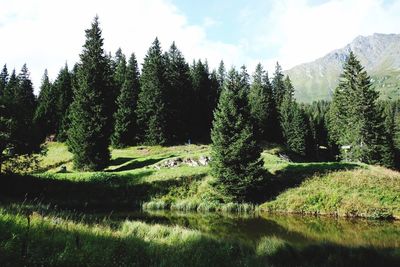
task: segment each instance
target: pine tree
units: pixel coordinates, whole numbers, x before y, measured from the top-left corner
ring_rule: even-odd
[[[60,71],[53,85],[55,91],[57,96],[57,112],[56,136],[58,141],[66,141],[67,137],[67,134],[69,126],[69,122],[68,115],[70,106],[73,100],[72,75],[69,70],[67,64]]]
[[[289,78],[287,77],[284,82],[285,86],[285,94],[283,97],[280,108],[280,119],[282,132],[285,144],[287,148],[296,153],[305,157],[307,149],[307,141],[308,130],[307,126],[308,124],[304,113],[295,100],[293,96],[293,86],[292,86]]]
[[[4,91],[7,85],[8,81],[8,72],[7,67],[8,66],[4,65],[2,70],[0,74],[0,96],[1,98],[4,94]]]
[[[219,85],[219,95],[223,87],[225,79],[226,79],[226,71],[224,62],[221,60],[219,65],[217,73],[217,77]]]
[[[192,108],[191,117],[191,127],[190,137],[196,141],[203,142],[208,142],[210,139],[210,134],[213,117],[213,111],[215,107],[217,93],[213,90],[213,88],[211,84],[210,75],[207,63],[203,63],[200,59],[192,64],[191,68],[191,78],[193,87],[191,104]]]
[[[279,138],[280,134],[280,127],[279,123],[278,116],[273,95],[272,86],[269,80],[268,75],[263,69],[261,64],[257,64],[255,72],[253,75],[253,82],[251,85],[249,95],[249,103],[252,116],[255,122],[257,132],[258,140],[261,141],[277,142],[282,138]]]
[[[168,112],[167,121],[169,140],[174,143],[181,143],[187,140],[189,136],[189,131],[188,127],[190,119],[189,112],[191,108],[189,104],[190,99],[189,99],[191,90],[190,69],[182,54],[176,46],[174,42],[166,55],[167,63],[167,70],[168,90],[166,95],[167,101],[167,108]]]
[[[139,71],[137,62],[136,58],[134,54],[132,54],[129,60],[129,63],[126,70],[126,77],[121,89],[120,94],[117,99],[117,110],[115,114],[115,125],[114,132],[112,136],[112,145],[119,148],[124,147],[135,144],[136,140],[137,127],[136,122],[136,116],[135,112],[137,104],[137,100],[139,89]]]
[[[352,161],[359,161],[371,164],[383,164],[387,166],[393,165],[393,154],[387,141],[383,127],[383,122],[382,112],[377,106],[378,93],[372,89],[370,78],[357,59],[352,51],[345,63],[340,83],[335,91],[329,115],[329,122],[330,138],[340,146],[349,146],[346,152],[342,151],[343,158]]]
[[[35,122],[40,129],[40,137],[42,141],[48,135],[56,133],[57,129],[57,95],[52,84],[49,79],[47,70],[46,69],[42,79],[42,82],[38,99],[38,104],[35,112],[34,119]]]
[[[83,51],[80,56],[80,62],[77,75],[77,86],[74,92],[74,99],[71,105],[70,115],[71,123],[68,133],[68,138],[67,142],[69,149],[73,154],[74,168],[84,170],[100,170],[108,165],[110,158],[110,152],[108,148],[110,143],[109,114],[109,104],[106,99],[110,90],[109,69],[108,63],[103,48],[103,41],[97,15],[92,24],[90,29],[86,30],[86,40]]]
[[[282,69],[278,62],[277,62],[274,74],[272,81],[272,85],[274,96],[275,101],[278,109],[279,110],[285,94],[286,87],[284,81],[284,76],[282,72]]]
[[[167,107],[165,99],[166,89],[167,84],[166,77],[166,72],[165,59],[162,53],[159,40],[156,38],[152,45],[149,49],[145,57],[143,65],[142,74],[140,78],[140,89],[136,113],[138,126],[140,131],[140,137],[142,142],[149,145],[162,145],[168,142],[167,135],[166,119],[167,113]]]
[[[246,86],[243,82],[243,78],[233,68],[229,73],[214,116],[213,127],[211,135],[212,141],[212,173],[216,180],[216,186],[218,190],[227,195],[232,197],[233,200],[238,201],[248,200],[251,196],[250,195],[262,179],[262,169],[263,163],[260,158],[261,148],[258,146],[251,121],[246,91]]]

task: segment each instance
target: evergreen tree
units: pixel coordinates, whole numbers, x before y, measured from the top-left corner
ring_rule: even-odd
[[[357,59],[352,51],[345,63],[340,83],[335,91],[329,115],[329,122],[330,138],[340,146],[350,146],[347,150],[342,152],[343,158],[352,161],[359,161],[371,164],[382,164],[389,166],[393,166],[393,154],[387,141],[383,127],[383,122],[382,112],[377,106],[378,93],[372,89],[370,78]]]
[[[71,105],[70,116],[71,124],[68,133],[68,138],[67,142],[69,149],[73,154],[74,168],[84,170],[98,170],[102,169],[108,165],[110,158],[110,152],[108,148],[110,143],[109,116],[109,104],[106,100],[110,90],[109,69],[108,61],[103,50],[103,41],[97,15],[92,24],[90,29],[86,30],[86,39],[83,51],[80,56],[81,61],[78,68],[77,79],[77,86],[74,92],[74,99]]]
[[[278,62],[277,62],[274,74],[272,81],[272,85],[274,96],[275,101],[278,109],[279,111],[282,102],[285,95],[285,91],[287,86],[285,86],[284,77],[283,72],[282,74],[282,69]]]
[[[213,111],[215,107],[216,99],[217,95],[213,88],[211,84],[210,75],[207,63],[203,63],[199,60],[191,66],[191,77],[193,88],[191,106],[192,106],[191,119],[191,127],[190,137],[196,141],[204,142],[208,142],[210,139],[210,133],[213,117]]]
[[[169,140],[174,143],[185,142],[189,136],[189,131],[188,127],[190,119],[189,112],[191,108],[189,104],[190,99],[189,99],[191,90],[190,69],[183,56],[174,43],[173,43],[166,55],[167,63],[167,78],[168,82],[167,105],[168,114],[167,119],[168,132]]]
[[[126,70],[126,77],[121,89],[120,94],[117,99],[117,110],[115,114],[115,125],[114,132],[112,136],[112,145],[119,148],[124,147],[135,144],[136,140],[137,127],[136,124],[136,116],[135,112],[137,104],[137,100],[139,89],[139,71],[137,62],[136,58],[134,54],[132,54],[129,60],[129,63]]]
[[[114,96],[112,96],[116,99],[119,96],[126,78],[127,66],[126,58],[124,54],[122,52],[121,48],[119,48],[116,53],[115,58],[112,64],[113,66],[109,68],[113,71],[113,79],[115,88],[114,89]]]
[[[304,113],[295,100],[293,96],[293,86],[292,86],[289,78],[286,78],[284,83],[285,85],[285,94],[283,97],[280,108],[280,119],[282,132],[285,143],[288,149],[300,155],[304,156],[306,155],[307,147],[308,124]]]
[[[65,141],[67,138],[67,132],[69,127],[69,123],[68,114],[70,106],[73,100],[72,75],[69,70],[67,64],[61,69],[53,85],[55,91],[57,96],[57,119],[56,130],[57,128],[56,135],[58,141]]]
[[[46,69],[43,76],[38,99],[38,104],[35,113],[34,120],[37,125],[40,129],[40,137],[42,141],[48,135],[56,133],[57,127],[57,96],[53,86],[49,80],[48,73]]]
[[[0,96],[1,98],[4,94],[4,91],[7,85],[8,81],[8,72],[7,67],[8,66],[4,65],[2,70],[0,74]]]
[[[258,140],[263,141],[276,142],[280,141],[280,127],[279,123],[278,116],[273,95],[272,86],[269,80],[268,75],[263,69],[261,64],[257,64],[255,72],[253,75],[253,82],[250,88],[249,97],[249,102],[251,113],[255,123],[255,127],[257,131],[258,135]]]
[[[140,138],[143,143],[150,145],[162,145],[168,142],[167,137],[167,129],[166,125],[167,107],[165,99],[166,89],[167,84],[166,77],[166,72],[165,59],[162,53],[160,43],[157,38],[149,49],[145,57],[143,65],[142,74],[140,78],[140,89],[136,113],[138,126],[140,131]]]
[[[224,62],[221,60],[219,65],[217,73],[217,77],[219,85],[219,93],[220,93],[223,87],[225,79],[226,79],[226,71]]]
[[[258,146],[251,121],[246,91],[246,84],[243,83],[243,78],[233,68],[229,73],[214,116],[213,127],[211,135],[212,141],[212,163],[211,168],[213,176],[216,178],[216,186],[221,192],[230,196],[236,201],[243,201],[249,199],[251,194],[261,180],[263,171],[263,163],[260,158],[261,148]]]

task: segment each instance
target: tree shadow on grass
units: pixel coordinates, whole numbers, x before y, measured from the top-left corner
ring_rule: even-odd
[[[113,166],[117,166],[127,163],[127,162],[132,160],[135,158],[131,157],[130,158],[128,157],[119,157],[111,160],[109,165],[111,166],[109,167]]]
[[[137,181],[145,181],[145,177],[149,176],[155,172],[155,170],[144,170],[137,173],[130,173],[124,176],[111,173],[96,173],[85,181],[77,181],[62,179],[58,179],[49,177],[45,178],[28,175],[23,176],[17,175],[4,175],[0,180],[0,198],[7,199],[15,203],[20,203],[26,201],[36,201],[42,204],[50,204],[58,206],[65,209],[73,209],[85,211],[100,210],[122,210],[139,208],[143,202],[148,201],[155,196],[167,194],[172,188],[180,185],[188,179],[202,179],[205,174],[160,181],[144,182]]]
[[[141,168],[157,163],[169,157],[164,157],[162,158],[152,159],[140,160],[142,161],[137,160],[133,160],[128,163],[115,169],[110,170],[106,170],[106,172],[116,172],[132,170],[134,169]]]
[[[315,163],[304,163],[290,164],[285,168],[276,172],[275,174],[267,173],[266,171],[264,182],[260,187],[260,193],[257,194],[257,197],[254,201],[258,203],[262,203],[273,199],[281,193],[286,190],[297,186],[307,179],[312,177],[316,175],[321,175],[336,171],[350,170],[358,168],[363,168],[359,165],[354,163],[326,162],[317,162]]]

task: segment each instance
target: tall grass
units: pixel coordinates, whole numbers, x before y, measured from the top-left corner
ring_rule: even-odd
[[[400,219],[400,200],[399,196],[400,188],[400,173],[380,167],[373,167],[372,166],[362,169],[347,171],[333,172],[322,175],[317,175],[307,180],[297,187],[288,190],[280,195],[274,200],[261,205],[260,209],[275,212],[283,212],[313,214],[324,214],[337,216],[354,217],[362,217],[378,219],[383,218],[389,219],[394,218]]]
[[[217,240],[196,230],[191,230],[176,226],[153,225],[140,222],[128,221],[116,225],[110,226],[100,223],[88,224],[73,221],[54,216],[46,216],[39,213],[14,213],[5,209],[0,209],[0,266],[7,266],[390,266],[398,266],[400,259],[398,252],[394,249],[378,250],[366,247],[351,248],[328,244],[300,247],[294,246],[287,242],[275,237],[265,237],[257,244],[253,246],[226,240]]]

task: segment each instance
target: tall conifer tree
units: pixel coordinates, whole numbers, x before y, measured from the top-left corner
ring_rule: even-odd
[[[262,169],[263,163],[260,157],[261,149],[258,145],[254,133],[246,91],[248,87],[243,82],[243,78],[233,68],[229,73],[214,116],[213,127],[211,136],[212,140],[212,173],[216,180],[216,185],[218,189],[227,195],[232,197],[236,201],[244,201],[249,199],[251,194],[262,178]]]
[[[277,142],[280,140],[280,127],[275,103],[273,95],[272,86],[269,80],[268,75],[263,69],[261,64],[258,64],[255,71],[253,75],[253,82],[251,85],[249,95],[249,102],[251,113],[255,123],[256,129],[258,133],[258,140],[262,141]]]
[[[92,24],[90,29],[86,30],[86,39],[83,51],[80,56],[81,61],[78,68],[77,77],[77,86],[74,92],[74,99],[71,105],[70,117],[71,121],[67,142],[69,149],[73,154],[74,167],[83,170],[100,170],[108,165],[110,158],[110,152],[108,148],[110,143],[109,106],[107,99],[110,90],[109,69],[108,61],[103,50],[103,41],[97,15]]]
[[[138,126],[140,131],[140,138],[143,143],[151,145],[162,145],[168,143],[167,134],[167,121],[166,88],[167,88],[165,59],[162,53],[159,40],[156,38],[152,45],[149,49],[145,57],[143,65],[142,74],[140,78],[140,89],[136,113]]]
[[[124,147],[135,144],[137,140],[136,133],[137,133],[136,116],[135,112],[137,104],[137,100],[139,89],[139,71],[137,62],[136,58],[134,54],[132,54],[129,60],[129,63],[126,70],[126,77],[121,90],[120,94],[117,99],[117,110],[115,114],[115,125],[114,132],[112,136],[112,145],[115,147]]]
[[[57,131],[56,136],[58,141],[65,141],[67,138],[67,133],[69,126],[69,120],[68,115],[70,106],[73,100],[72,75],[69,70],[67,64],[60,70],[60,71],[53,85],[55,91],[57,95]]]
[[[280,119],[282,132],[285,143],[288,149],[300,155],[305,156],[307,151],[308,122],[307,122],[304,111],[300,108],[298,104],[294,98],[294,91],[290,80],[287,76],[284,82],[285,88],[283,97],[280,108]]]
[[[168,90],[166,95],[167,99],[167,107],[168,111],[167,122],[169,139],[174,143],[181,143],[185,141],[189,138],[189,127],[188,127],[190,119],[189,112],[191,108],[190,105],[190,94],[191,90],[190,69],[182,54],[176,46],[174,42],[166,55],[167,59],[167,64],[166,68],[167,70]]]
[[[342,157],[351,161],[359,161],[372,164],[382,164],[389,166],[393,166],[393,153],[387,140],[383,126],[384,124],[382,112],[377,106],[377,100],[379,95],[372,87],[370,79],[368,75],[359,62],[353,52],[350,52],[347,60],[344,65],[344,69],[341,76],[341,80],[334,94],[329,116],[329,126],[331,139],[341,146],[346,146],[346,151],[342,151]]]
[[[42,140],[47,136],[51,134],[55,134],[57,130],[57,122],[58,118],[57,109],[57,95],[52,84],[49,79],[47,70],[46,69],[42,79],[42,83],[40,87],[40,91],[38,99],[38,105],[36,109],[34,118],[35,122],[40,128],[40,134]]]
[[[272,81],[272,86],[274,94],[274,98],[278,109],[279,110],[285,94],[286,87],[284,81],[284,74],[282,73],[282,69],[278,62],[277,62],[274,74]]]

